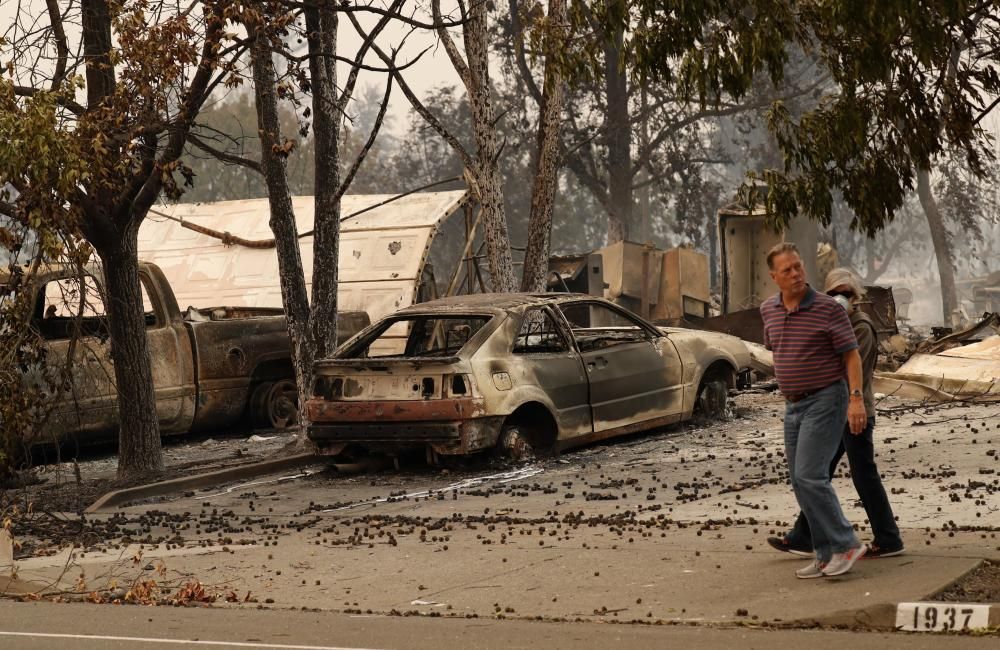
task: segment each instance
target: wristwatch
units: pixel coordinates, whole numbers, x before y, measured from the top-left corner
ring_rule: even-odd
[[[856,397],[860,398],[864,396],[863,395],[862,391],[858,389],[854,389],[850,394],[850,397]]]

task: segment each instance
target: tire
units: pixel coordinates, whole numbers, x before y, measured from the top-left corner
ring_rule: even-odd
[[[251,425],[255,428],[267,428],[281,430],[294,426],[298,420],[298,395],[294,380],[283,379],[274,382],[266,381],[259,384],[253,390],[248,407]]]
[[[522,462],[534,459],[535,455],[534,450],[528,440],[523,429],[517,425],[508,425],[503,427],[498,438],[496,450],[498,457],[515,462]]]
[[[249,424],[252,428],[263,428],[270,425],[267,421],[265,403],[270,391],[273,386],[273,382],[268,381],[264,381],[253,387],[247,407],[247,413]]]
[[[703,417],[713,419],[720,419],[724,418],[727,410],[728,402],[728,386],[724,380],[714,379],[715,380],[704,381],[699,391],[696,406],[696,413]]]
[[[272,428],[282,430],[296,425],[298,421],[298,392],[294,381],[286,379],[275,382],[268,392],[265,404],[267,420]]]

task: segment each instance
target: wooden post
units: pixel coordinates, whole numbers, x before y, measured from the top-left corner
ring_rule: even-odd
[[[650,315],[649,279],[650,259],[654,247],[648,242],[644,244],[642,255],[641,290],[640,314],[644,318],[648,319]]]

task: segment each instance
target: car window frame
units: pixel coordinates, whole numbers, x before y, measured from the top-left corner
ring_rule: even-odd
[[[488,311],[471,311],[437,313],[430,311],[403,313],[395,312],[376,321],[358,333],[337,350],[331,358],[346,360],[384,360],[388,361],[415,358],[402,355],[378,357],[360,356],[356,353],[361,348],[369,346],[389,329],[401,321],[413,320],[421,318],[485,318],[486,322],[451,356],[458,356],[468,346],[482,337],[489,337],[504,319],[501,315]],[[483,342],[478,340],[477,346]],[[407,338],[411,335],[408,331]]]
[[[529,305],[520,313],[517,328],[513,335],[509,348],[509,354],[519,357],[541,355],[564,354],[578,352],[578,348],[571,332],[567,330],[567,324],[562,314],[557,314],[558,310],[554,310],[550,305]],[[515,348],[520,329],[529,313],[536,310],[543,312],[551,321],[557,333],[565,346],[563,350],[555,352],[551,351],[545,352],[515,352]]]
[[[663,332],[640,317],[613,303],[601,300],[587,299],[559,302],[556,310],[564,326],[568,331],[576,350],[580,353],[584,352],[579,343],[572,324],[563,312],[564,308],[583,305],[597,305],[615,312],[621,317],[635,324],[645,335],[643,340],[634,342],[643,342],[652,343],[665,336]],[[623,341],[620,345],[627,343]]]

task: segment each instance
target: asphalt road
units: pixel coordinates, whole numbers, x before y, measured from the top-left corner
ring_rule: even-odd
[[[842,631],[778,630],[697,626],[650,626],[371,616],[364,617],[318,612],[241,609],[180,608],[0,602],[0,647],[12,650],[102,650],[109,649],[152,650],[160,648],[198,649],[207,648],[271,648],[305,650],[355,650],[546,649],[665,648],[798,650],[802,648],[905,648],[909,650],[941,650],[994,647],[997,639],[921,634],[864,634]]]

